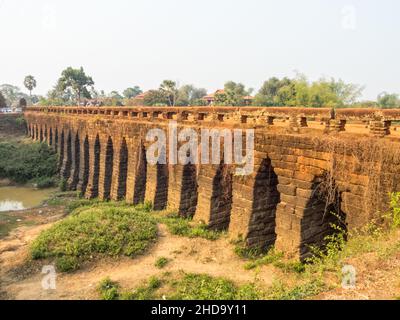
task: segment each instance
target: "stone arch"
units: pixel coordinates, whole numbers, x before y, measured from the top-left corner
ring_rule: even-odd
[[[80,141],[79,134],[77,131],[74,140],[73,155],[73,159],[72,163],[73,167],[71,171],[70,184],[70,189],[72,190],[76,190],[79,180],[80,160]]]
[[[109,136],[107,141],[106,148],[104,171],[104,188],[103,199],[106,200],[110,200],[111,196],[112,177],[113,175],[113,165],[114,155],[113,142],[110,136]]]
[[[72,160],[72,137],[71,132],[69,129],[68,131],[66,143],[66,148],[64,151],[64,157],[62,162],[62,166],[60,172],[61,177],[64,179],[68,180],[70,176],[71,172]]]
[[[137,164],[135,181],[134,190],[134,198],[133,203],[136,205],[144,202],[145,198],[146,187],[147,175],[147,161],[146,150],[144,145],[141,145],[139,149],[138,156],[138,160]]]
[[[280,202],[280,194],[278,190],[278,178],[276,174],[269,158],[267,158],[262,160],[256,174],[253,189],[253,200],[247,236],[247,244],[251,247],[266,249],[274,245],[277,237],[275,229],[276,227],[276,215],[277,207]]]
[[[81,186],[82,194],[85,194],[87,188],[89,177],[90,156],[89,141],[88,136],[86,135],[83,146],[83,161],[82,180],[82,184]]]
[[[61,169],[64,159],[65,139],[65,134],[63,129],[62,128],[59,138],[59,166]]]
[[[345,232],[345,238],[347,229],[346,215],[342,208],[342,199],[341,194],[333,180],[324,176],[315,178],[311,189],[304,196],[309,196],[308,200],[305,205],[305,208],[301,208],[302,216],[300,227],[301,227],[300,256],[303,259],[310,255],[310,246],[316,245],[322,248],[326,245],[326,236],[338,234],[338,227]],[[296,193],[299,194],[299,188]]]
[[[53,131],[52,127],[50,127],[49,132],[49,137],[48,144],[51,146],[53,146]]]
[[[222,162],[219,166],[213,179],[213,187],[211,201],[209,228],[216,230],[227,230],[229,226],[230,222],[231,213],[232,207],[232,174],[230,166],[227,165]]]
[[[48,133],[47,129],[48,131],[47,124],[45,124],[44,129],[44,139],[43,137],[44,141],[46,141],[48,144]]]
[[[43,142],[44,137],[43,134],[43,130],[42,126],[40,126],[39,137],[39,141],[42,142]]]
[[[157,163],[156,166],[156,187],[154,201],[154,210],[163,210],[167,207],[168,197],[168,166],[167,164],[163,164]]]
[[[36,141],[39,140],[39,128],[37,124],[35,126],[35,139]]]
[[[58,129],[56,126],[55,130],[54,139],[54,147],[56,151],[58,150],[59,138]]]
[[[90,198],[94,198],[98,197],[99,193],[99,185],[100,165],[100,161],[101,145],[99,135],[97,135],[95,141],[93,151],[93,167],[91,168],[93,171],[91,188],[90,189]]]
[[[126,198],[127,186],[128,164],[128,149],[127,145],[126,140],[127,139],[123,138],[120,149],[119,156],[119,166],[118,181],[117,200],[121,200]]]
[[[183,166],[180,197],[179,210],[179,215],[186,218],[191,218],[195,215],[198,199],[198,191],[197,174],[197,170],[196,165],[190,163]]]

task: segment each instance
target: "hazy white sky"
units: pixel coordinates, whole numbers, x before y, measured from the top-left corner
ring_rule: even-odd
[[[0,0],[0,83],[10,83],[21,87],[24,75],[33,74],[38,82],[36,93],[44,94],[54,85],[62,70],[67,66],[82,67],[94,78],[96,89],[122,90],[129,86],[140,85],[144,90],[157,87],[163,79],[173,79],[182,84],[191,83],[211,91],[221,87],[227,79],[242,82],[248,86],[258,89],[264,80],[272,76],[294,76],[296,70],[307,75],[312,81],[322,76],[332,76],[346,81],[365,85],[364,98],[373,100],[381,91],[400,92],[399,80],[400,74],[400,1],[396,0],[209,0],[71,0],[67,1],[57,0]]]

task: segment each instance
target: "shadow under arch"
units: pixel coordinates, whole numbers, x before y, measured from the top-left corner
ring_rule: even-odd
[[[181,185],[180,199],[179,206],[179,215],[185,218],[193,218],[194,214],[195,214],[198,201],[198,191],[197,174],[197,170],[196,165],[190,163],[183,166]]]
[[[210,209],[210,215],[209,228],[215,230],[221,231],[226,230],[229,228],[232,206],[232,174],[230,166],[227,165],[221,162],[213,179],[213,186]]]
[[[72,173],[73,171],[73,176],[71,177],[70,188],[72,190],[76,190],[79,180],[80,160],[80,143],[79,132],[76,132],[75,138],[74,141],[74,154],[73,152],[74,160],[73,162],[74,166]]]
[[[134,191],[134,197],[133,201],[134,205],[136,205],[144,202],[145,200],[146,187],[147,175],[147,159],[145,146],[143,144],[139,147],[138,158],[135,180]]]
[[[98,197],[99,193],[98,194],[99,188],[99,183],[100,163],[100,158],[101,146],[100,142],[99,135],[97,135],[95,141],[93,151],[93,175],[92,184],[90,192],[90,198],[94,198]]]
[[[123,138],[119,153],[119,170],[118,181],[117,200],[119,201],[125,199],[127,190],[126,188],[127,184],[128,162],[128,149],[127,145],[126,140],[127,139]]]
[[[68,131],[66,147],[66,153],[63,160],[61,170],[61,177],[66,180],[70,178],[72,162],[72,136],[71,131]]]
[[[327,243],[327,237],[336,234],[340,232],[344,232],[345,241],[347,238],[347,231],[346,214],[342,210],[342,198],[334,180],[330,179],[326,176],[320,177],[315,177],[312,188],[312,194],[306,205],[301,223],[301,232],[300,255],[301,259],[303,260],[311,255],[311,246],[317,246],[323,250]]]
[[[83,145],[83,161],[82,165],[83,165],[79,184],[81,185],[78,187],[81,191],[81,195],[85,195],[89,179],[89,175],[90,157],[89,140],[87,135],[86,134],[85,139]]]
[[[103,199],[106,200],[110,200],[112,182],[113,170],[113,165],[114,155],[113,142],[111,138],[112,137],[108,137],[106,148],[105,162],[104,173],[104,190]]]
[[[53,131],[52,127],[50,127],[49,132],[49,138],[48,142],[49,146],[53,146]]]
[[[249,227],[246,241],[248,246],[260,248],[264,250],[270,247],[274,246],[277,237],[275,229],[276,227],[276,213],[277,207],[280,202],[280,194],[277,187],[278,185],[278,178],[276,174],[269,158],[267,158],[262,161],[256,174],[253,191],[253,198],[252,211],[250,216]]]

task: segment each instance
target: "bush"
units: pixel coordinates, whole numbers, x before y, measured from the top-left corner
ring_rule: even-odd
[[[390,205],[391,211],[389,216],[390,220],[390,223],[392,227],[396,228],[400,227],[400,192],[396,193],[392,193],[390,196]]]
[[[78,257],[70,256],[62,256],[59,258],[57,258],[56,263],[56,267],[58,271],[63,272],[67,272],[74,271],[79,268],[79,262],[77,258]]]
[[[56,179],[53,177],[41,177],[34,180],[32,181],[36,184],[37,188],[42,189],[53,187],[56,185]]]
[[[33,259],[56,258],[59,262],[60,271],[76,269],[79,265],[72,257],[77,259],[79,263],[100,255],[113,256],[120,256],[122,255],[132,257],[143,253],[157,237],[157,225],[155,220],[147,214],[132,207],[118,206],[106,203],[104,204],[95,204],[91,206],[77,208],[70,216],[39,235],[32,244],[30,250]]]
[[[26,144],[22,143],[12,143],[4,142],[0,144],[0,178],[8,178],[17,183],[26,183],[29,181],[39,180],[47,178],[51,178],[55,176],[57,172],[57,155],[50,147],[45,144],[39,143]]]
[[[160,259],[159,257],[155,263],[155,266],[160,269],[164,268],[168,263],[169,261],[170,260],[164,257],[160,257]]]
[[[114,282],[109,278],[105,278],[105,279],[101,281],[98,287],[98,290],[103,300],[116,300],[120,297],[119,290],[119,285],[115,282]]]

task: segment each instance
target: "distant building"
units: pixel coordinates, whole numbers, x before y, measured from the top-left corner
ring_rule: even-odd
[[[135,106],[142,106],[144,105],[144,101],[146,96],[149,92],[150,91],[147,91],[143,93],[138,95],[132,99],[130,99],[132,105]]]
[[[225,90],[221,89],[220,89],[215,92],[215,93],[207,95],[201,99],[206,103],[206,105],[212,106],[210,105],[214,105],[216,95],[225,93]],[[244,96],[243,99],[244,105],[252,105],[254,98],[253,96]]]
[[[215,96],[218,94],[224,94],[226,90],[220,89],[218,90],[214,93],[208,95],[202,98],[203,102],[204,100],[207,105],[213,105],[215,101]]]

